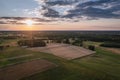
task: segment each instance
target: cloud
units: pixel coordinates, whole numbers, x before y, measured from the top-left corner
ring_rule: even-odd
[[[78,2],[80,0],[34,0],[36,1],[40,4],[47,4],[45,5],[49,6],[62,5],[68,5]]]
[[[56,11],[48,7],[44,6],[43,6],[42,10],[43,10],[45,11],[41,14],[46,17],[51,17],[55,18],[58,17],[56,18],[60,17],[59,12]]]
[[[120,0],[33,0],[35,1],[40,5],[34,9],[30,10],[28,9],[24,9],[23,12],[27,14],[32,15],[38,18],[19,17],[0,17],[0,24],[25,24],[21,21],[23,21],[27,19],[31,19],[37,22],[36,25],[39,24],[41,24],[41,22],[47,23],[50,22],[67,21],[71,22],[72,21],[77,22],[84,19],[87,20],[93,20],[103,18],[107,18],[105,19],[109,18],[120,19]],[[13,10],[16,11],[16,9]]]
[[[41,11],[45,12],[41,14],[43,17],[54,18],[59,18],[59,20],[64,20],[60,18],[69,19],[79,19],[75,21],[78,21],[82,19],[87,19],[91,20],[92,19],[107,18],[111,18],[120,19],[120,0],[34,0],[37,1],[39,3],[42,8]],[[73,7],[70,7],[71,6]]]
[[[36,18],[22,17],[0,17],[0,24],[25,24],[24,21],[28,19],[33,20],[35,22],[34,25],[41,25],[41,23],[48,22],[46,23],[53,21],[53,20],[46,19]]]
[[[120,11],[120,5],[117,3],[120,3],[120,1],[118,0],[101,0],[97,1],[90,1],[82,4],[78,4],[75,9],[67,11],[70,13],[67,15],[63,17],[65,17],[69,18],[74,17],[79,17],[84,16],[94,18],[120,18],[120,14],[115,14],[112,12]],[[100,7],[95,7],[95,6],[99,6]]]
[[[60,5],[58,6],[65,5],[71,5],[75,3],[79,2],[79,0],[49,0],[45,2],[46,5],[51,6]]]

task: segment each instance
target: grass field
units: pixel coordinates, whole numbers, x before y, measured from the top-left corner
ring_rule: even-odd
[[[95,54],[90,56],[78,59],[68,61],[68,60],[63,59],[59,57],[57,57],[51,54],[49,54],[38,52],[30,51],[23,48],[17,47],[11,47],[5,50],[0,52],[0,59],[8,58],[22,55],[33,54],[33,56],[29,56],[27,57],[10,60],[0,61],[0,67],[4,67],[8,65],[9,64],[17,63],[33,59],[41,58],[57,64],[59,66],[54,69],[50,70],[40,73],[34,75],[29,77],[26,77],[20,80],[120,80],[120,55],[118,54],[113,54],[112,52],[104,50],[98,47]]]
[[[53,70],[47,71],[39,74],[33,75],[33,76],[22,79],[23,80],[119,80],[120,78],[120,55],[115,54],[111,54],[113,53],[106,51],[101,50],[103,49],[97,49],[97,53],[92,56],[80,59],[72,60],[73,61],[60,60],[62,59],[53,60],[49,58],[52,62],[54,62],[58,63],[59,67]]]
[[[12,39],[8,40],[3,40],[5,39],[1,40],[0,41],[0,45],[7,45],[13,43],[18,43],[16,41],[19,39],[14,39],[10,40]]]
[[[99,42],[87,41],[82,42],[84,43],[84,47],[88,47],[86,46],[91,45],[98,47],[101,43],[102,45],[102,42]]]

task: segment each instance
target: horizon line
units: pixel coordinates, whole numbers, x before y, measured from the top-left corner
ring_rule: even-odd
[[[5,31],[120,31],[120,30],[0,30],[0,32]]]

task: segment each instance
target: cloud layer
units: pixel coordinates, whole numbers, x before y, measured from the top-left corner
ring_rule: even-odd
[[[31,10],[33,11],[25,10],[25,13],[29,13],[31,15],[37,15],[34,17],[38,17],[36,18],[20,17],[0,17],[0,24],[24,24],[23,21],[27,19],[31,19],[35,21],[37,26],[37,24],[42,24],[44,22],[49,22],[66,21],[72,21],[77,22],[84,19],[87,20],[93,20],[103,18],[109,19],[107,18],[116,19],[120,19],[120,0],[33,0],[35,1],[40,5],[34,9],[35,10]]]
[[[40,25],[44,22],[51,22],[51,20],[47,19],[36,18],[22,17],[0,17],[0,24],[21,24],[19,25],[23,24],[27,24],[24,22],[27,20],[33,20],[35,22],[34,25]]]
[[[60,18],[63,18],[72,19],[70,18],[74,19],[72,18],[76,19],[74,18],[81,19],[92,19],[107,18],[115,18],[119,19],[120,17],[120,0],[34,0],[37,1],[39,3],[42,8],[41,11],[43,10],[45,12],[40,15],[43,15],[45,17]],[[41,5],[42,3],[42,7]]]

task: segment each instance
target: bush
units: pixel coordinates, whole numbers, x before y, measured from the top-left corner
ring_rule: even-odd
[[[39,40],[35,39],[37,40],[22,40],[18,41],[18,45],[21,46],[36,47],[42,47],[46,46],[46,43],[44,41],[37,39]]]
[[[4,46],[7,48],[11,46],[9,45]]]
[[[67,39],[62,43],[70,44],[70,43],[69,39]]]
[[[82,45],[83,47],[83,41],[82,40],[79,42],[81,47]]]
[[[0,50],[3,50],[4,48],[4,46],[0,46]]]
[[[120,48],[120,43],[104,43],[99,46],[105,47],[118,48]]]
[[[75,40],[72,44],[73,45],[79,46],[83,46],[83,41],[79,40]]]
[[[95,51],[95,46],[89,45],[88,48],[89,49],[93,51]]]

